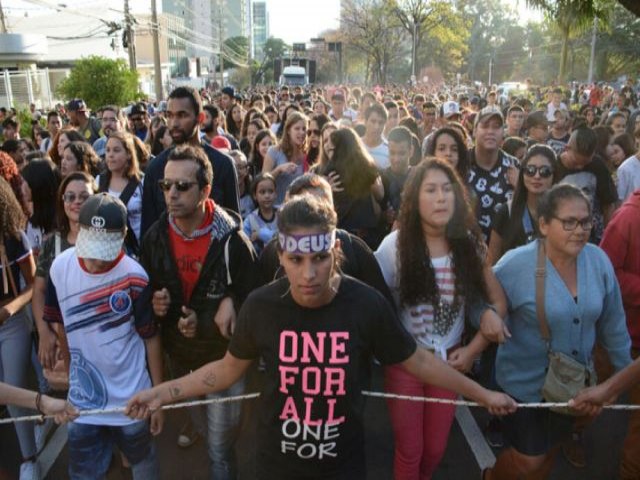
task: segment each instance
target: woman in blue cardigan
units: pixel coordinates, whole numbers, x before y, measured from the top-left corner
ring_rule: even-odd
[[[506,253],[493,269],[506,294],[508,305],[508,327],[512,336],[498,350],[496,361],[496,379],[499,386],[507,393],[521,402],[539,402],[543,400],[542,390],[549,362],[546,342],[542,337],[536,309],[536,270],[538,247],[542,241],[545,263],[544,307],[550,331],[550,350],[562,353],[585,365],[591,364],[591,355],[596,339],[607,351],[614,367],[618,370],[630,363],[630,344],[619,286],[609,259],[601,249],[588,243],[592,222],[590,203],[582,191],[570,185],[562,184],[553,187],[543,195],[538,204],[539,227],[542,238]],[[564,432],[570,434],[574,417],[555,413],[547,409],[522,409],[505,418],[505,434],[511,446],[500,454],[494,467],[483,472],[483,478],[493,480],[516,479],[532,473],[537,478],[546,478],[552,468],[551,443],[549,436],[550,424],[555,424]]]

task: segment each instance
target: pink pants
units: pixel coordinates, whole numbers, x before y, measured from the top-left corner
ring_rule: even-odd
[[[394,468],[394,480],[430,480],[444,455],[450,430],[455,413],[455,406],[400,400],[388,400],[387,402],[395,441]],[[416,396],[454,399],[458,396],[452,391],[425,384],[417,379],[400,366],[385,367],[385,392]]]

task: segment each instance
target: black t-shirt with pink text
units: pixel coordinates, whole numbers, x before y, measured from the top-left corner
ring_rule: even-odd
[[[336,297],[327,305],[314,309],[299,306],[291,297],[287,278],[280,279],[253,292],[241,307],[235,332],[228,351],[237,358],[250,359],[262,356],[266,369],[266,381],[260,397],[258,411],[258,474],[271,479],[365,479],[363,420],[364,398],[361,392],[369,386],[373,356],[383,364],[399,363],[410,357],[416,349],[415,342],[402,326],[391,307],[381,294],[353,278],[343,276]]]

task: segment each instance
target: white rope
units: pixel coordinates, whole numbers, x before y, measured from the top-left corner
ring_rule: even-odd
[[[477,402],[462,400],[455,400],[427,397],[403,395],[381,392],[363,391],[362,394],[369,397],[441,404],[472,407],[485,407]],[[241,401],[258,398],[261,394],[258,392],[242,395],[219,398],[215,398],[170,404],[161,407],[162,410],[168,410],[185,408],[203,405]],[[534,402],[530,403],[518,403],[517,408],[533,408],[537,409],[552,408],[565,408],[569,407],[568,402],[558,402],[554,403],[544,402]],[[40,421],[47,418],[53,418],[53,416],[39,415],[31,415],[33,416],[11,417],[13,418],[0,419],[0,425],[4,424],[31,421]],[[79,410],[79,416],[98,415],[118,413],[124,413],[126,407],[118,407],[107,409]],[[640,405],[616,404],[602,406],[603,409],[629,411],[640,410]]]

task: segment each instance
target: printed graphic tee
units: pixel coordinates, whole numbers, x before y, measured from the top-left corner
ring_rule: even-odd
[[[98,273],[90,273],[84,269],[73,248],[69,248],[56,257],[51,267],[46,296],[44,318],[46,322],[64,324],[70,352],[69,391],[68,401],[79,409],[106,409],[123,406],[136,392],[152,387],[147,369],[145,346],[142,337],[147,338],[155,335],[155,327],[149,314],[143,315],[136,303],[148,283],[148,277],[140,265],[123,253],[109,271]],[[80,417],[74,421],[83,424],[121,426],[137,422],[120,413]]]
[[[241,308],[235,332],[228,351],[239,359],[252,359],[262,356],[266,367],[266,382],[260,397],[258,411],[258,477],[265,479],[348,479],[365,478],[363,419],[364,399],[361,392],[369,386],[372,356],[385,365],[403,362],[415,352],[416,343],[401,325],[388,302],[375,290],[350,277],[343,276],[336,297],[327,305],[314,309],[299,306],[290,296],[288,278],[282,278],[252,293]]]

